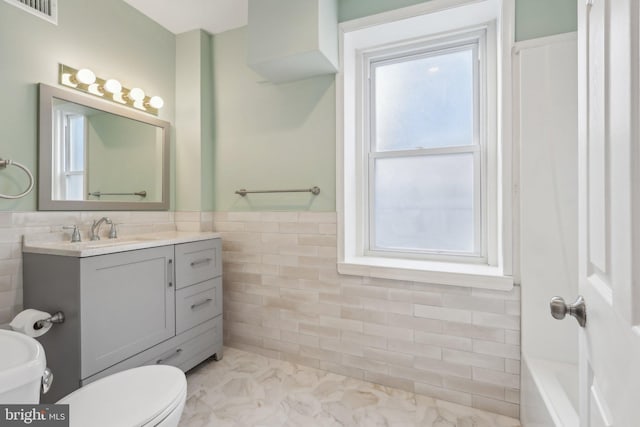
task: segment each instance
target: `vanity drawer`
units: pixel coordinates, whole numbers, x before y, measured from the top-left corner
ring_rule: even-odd
[[[189,340],[179,344],[148,361],[145,365],[162,364],[175,366],[186,371],[208,357],[221,350],[220,342],[222,331],[222,315],[213,320],[214,327],[200,334]],[[198,358],[196,364],[191,361]]]
[[[140,366],[158,364],[169,364],[180,368],[185,371],[191,368],[216,353],[218,359],[222,359],[223,343],[222,330],[223,320],[221,315],[210,320],[138,354],[94,375],[80,380],[80,385],[84,386],[94,381],[127,369],[131,369]]]
[[[177,290],[176,293],[176,334],[183,332],[218,315],[222,314],[222,278],[218,277],[201,283]]]
[[[176,289],[178,289],[198,283],[222,275],[221,242],[220,238],[202,241],[175,245],[176,267]]]

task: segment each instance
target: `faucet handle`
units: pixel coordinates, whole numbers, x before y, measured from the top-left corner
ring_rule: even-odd
[[[111,221],[111,225],[108,237],[111,239],[115,239],[119,236],[117,236],[117,231],[116,224],[112,222]]]
[[[73,243],[77,242],[81,242],[81,236],[77,225],[73,225],[71,226],[64,226],[61,228],[66,229],[71,229],[73,230],[71,238],[71,242]]]

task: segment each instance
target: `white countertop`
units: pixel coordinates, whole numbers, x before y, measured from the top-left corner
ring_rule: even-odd
[[[163,232],[125,236],[114,239],[105,239],[94,241],[85,241],[74,243],[68,241],[47,241],[40,238],[32,238],[26,235],[23,241],[23,252],[76,257],[87,257],[148,248],[220,238],[220,234],[212,232],[189,232],[169,231]]]

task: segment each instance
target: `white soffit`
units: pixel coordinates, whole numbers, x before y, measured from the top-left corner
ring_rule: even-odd
[[[247,25],[248,7],[248,0],[123,0],[173,33],[178,34],[196,29],[202,29],[212,34],[220,33],[232,29]]]

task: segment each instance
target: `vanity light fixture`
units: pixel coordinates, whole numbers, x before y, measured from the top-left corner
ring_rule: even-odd
[[[160,109],[164,106],[164,100],[159,96],[154,96],[150,98],[148,102],[148,106],[159,110]]]
[[[85,85],[90,85],[96,82],[96,75],[91,70],[84,68],[84,69],[77,70],[79,71],[73,76],[72,75],[74,81]]]
[[[125,96],[129,99],[135,102],[136,101],[143,101],[145,98],[145,94],[143,90],[139,88],[136,87],[129,90],[129,91]]]
[[[121,83],[117,80],[113,79],[107,79],[105,83],[101,88],[102,89],[107,92],[108,92],[113,95],[122,93],[122,87]]]
[[[94,72],[86,68],[76,69],[60,63],[59,72],[59,83],[65,86],[120,104],[150,113],[157,116],[159,111],[164,105],[164,100],[159,96],[147,96],[141,88],[136,87],[129,89],[123,86],[118,80],[112,79],[103,79],[96,76]]]

